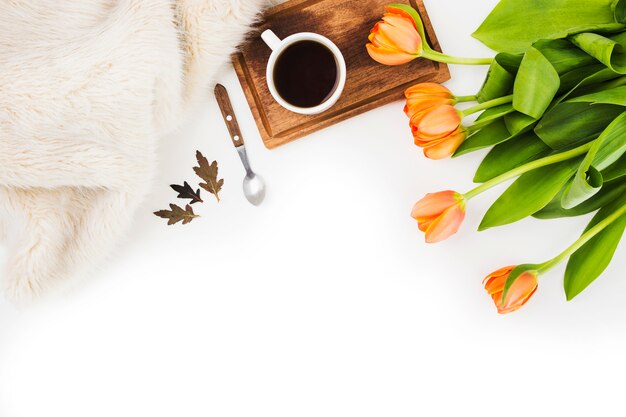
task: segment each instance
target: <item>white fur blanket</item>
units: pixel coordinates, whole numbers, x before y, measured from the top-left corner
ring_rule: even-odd
[[[195,101],[207,97],[213,77],[243,39],[249,27],[268,0],[1,0],[0,5],[0,239],[8,248],[8,263],[4,272],[0,272],[9,297],[18,299],[35,295],[58,282],[84,273],[105,256],[132,220],[132,214],[141,202],[156,169],[156,149],[159,138],[176,127],[185,112]]]

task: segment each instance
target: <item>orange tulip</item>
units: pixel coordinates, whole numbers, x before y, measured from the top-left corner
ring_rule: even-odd
[[[406,103],[404,110],[410,120],[410,125],[414,138],[415,144],[423,148],[425,156],[432,159],[442,159],[453,154],[466,138],[466,132],[461,124],[462,116],[460,112],[453,107],[457,99],[446,87],[433,83],[423,83],[411,87],[405,91]]]
[[[453,191],[444,191],[440,192],[428,194],[416,203],[412,209],[411,216],[418,221],[418,226],[421,231],[425,233],[425,239],[427,243],[435,243],[446,239],[457,232],[465,217],[465,200],[463,195]]]
[[[368,38],[370,42],[366,46],[368,52],[371,58],[382,64],[389,65],[399,65],[407,63],[418,57],[422,54],[423,47],[422,40],[412,17],[406,12],[400,9],[387,6],[386,12],[381,19],[372,29]]]
[[[492,298],[500,314],[505,314],[515,311],[521,307],[528,301],[538,288],[538,276],[536,271],[527,271],[518,276],[509,289],[504,300],[502,296],[505,283],[515,266],[508,266],[492,273],[485,278],[483,282],[484,287]]]

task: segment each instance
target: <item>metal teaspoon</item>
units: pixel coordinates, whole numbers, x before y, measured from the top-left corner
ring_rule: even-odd
[[[226,88],[222,84],[217,84],[214,91],[219,106],[232,140],[246,171],[246,175],[243,180],[243,189],[246,199],[252,204],[256,206],[260,205],[264,199],[265,195],[265,185],[262,177],[258,175],[251,169],[244,143]]]

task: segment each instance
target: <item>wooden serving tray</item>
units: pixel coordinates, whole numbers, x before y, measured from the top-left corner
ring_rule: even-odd
[[[419,58],[403,66],[386,66],[373,61],[366,52],[367,37],[372,27],[382,16],[386,4],[393,3],[388,0],[291,0],[268,10],[251,40],[243,46],[240,53],[235,55],[233,61],[235,69],[263,140],[266,147],[271,149],[380,106],[401,99],[405,88],[419,82],[443,82],[451,78],[446,65]],[[342,96],[332,108],[321,114],[309,116],[293,113],[280,106],[272,97],[266,83],[266,67],[271,51],[260,38],[260,33],[269,27],[281,39],[298,32],[315,32],[327,37],[336,44],[343,54],[347,65],[347,80]],[[430,45],[437,50],[441,50],[423,4],[421,0],[400,0],[399,2],[412,5],[421,15]]]

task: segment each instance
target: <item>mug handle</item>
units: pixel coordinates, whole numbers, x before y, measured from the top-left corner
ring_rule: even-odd
[[[269,29],[266,29],[261,35],[262,40],[264,41],[271,50],[275,50],[279,48],[281,41],[274,33],[274,32]]]

